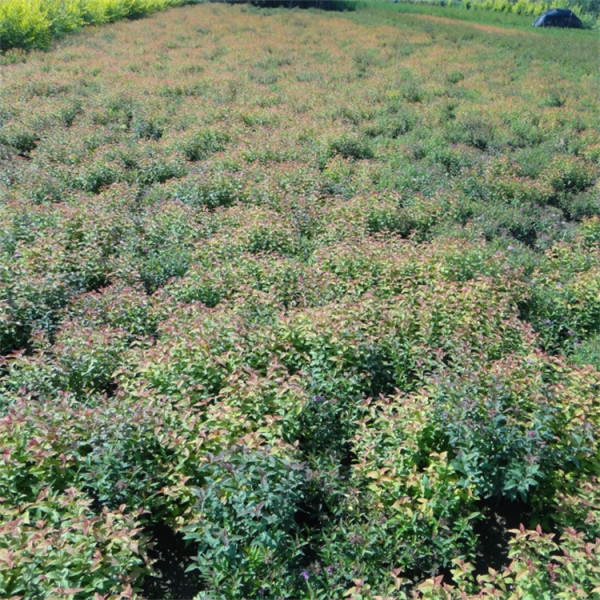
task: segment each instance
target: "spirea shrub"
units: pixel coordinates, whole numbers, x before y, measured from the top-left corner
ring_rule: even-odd
[[[346,16],[213,3],[81,32],[46,52],[1,54],[0,111],[0,597],[293,599],[565,598],[597,588],[599,338],[598,277],[598,138],[593,108],[596,92],[587,32],[515,32],[496,24],[440,20],[367,8]],[[60,35],[88,23],[143,15],[157,3],[92,0],[29,6],[52,19]],[[560,61],[550,64],[540,34],[549,34]]]

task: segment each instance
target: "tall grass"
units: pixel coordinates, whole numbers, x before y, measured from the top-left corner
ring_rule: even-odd
[[[40,48],[47,48],[51,40],[78,30],[85,25],[96,24],[103,24],[127,18],[137,18],[173,6],[189,3],[189,0],[0,0],[0,52],[16,46],[25,49]]]
[[[552,8],[566,8],[570,9],[580,17],[586,26],[590,27],[597,23],[600,9],[600,2],[597,0],[584,0],[580,1],[566,0],[459,0],[459,3],[466,8],[478,8],[500,12],[524,15],[539,16],[544,12]]]

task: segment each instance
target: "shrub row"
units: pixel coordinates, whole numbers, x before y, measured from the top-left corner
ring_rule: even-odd
[[[84,25],[104,24],[123,19],[139,18],[153,12],[184,4],[185,0],[20,0],[4,0],[0,5],[0,52],[15,47],[27,49],[48,47],[52,39],[60,38],[68,34],[80,30]]]

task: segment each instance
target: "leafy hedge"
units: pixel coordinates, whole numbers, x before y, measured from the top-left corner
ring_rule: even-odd
[[[84,25],[103,24],[127,18],[138,18],[153,12],[163,10],[169,7],[185,4],[187,0],[3,0],[0,4],[0,52],[15,47],[27,49],[48,47],[52,39],[60,38],[67,34],[80,30]]]

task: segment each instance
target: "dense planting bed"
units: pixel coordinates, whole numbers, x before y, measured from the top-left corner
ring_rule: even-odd
[[[71,37],[50,53],[19,56],[0,73],[0,596],[11,598],[186,598],[237,599],[570,598],[598,596],[600,515],[600,321],[599,116],[592,33],[514,30],[367,9],[345,16],[306,11],[266,11],[240,6],[200,5]]]

